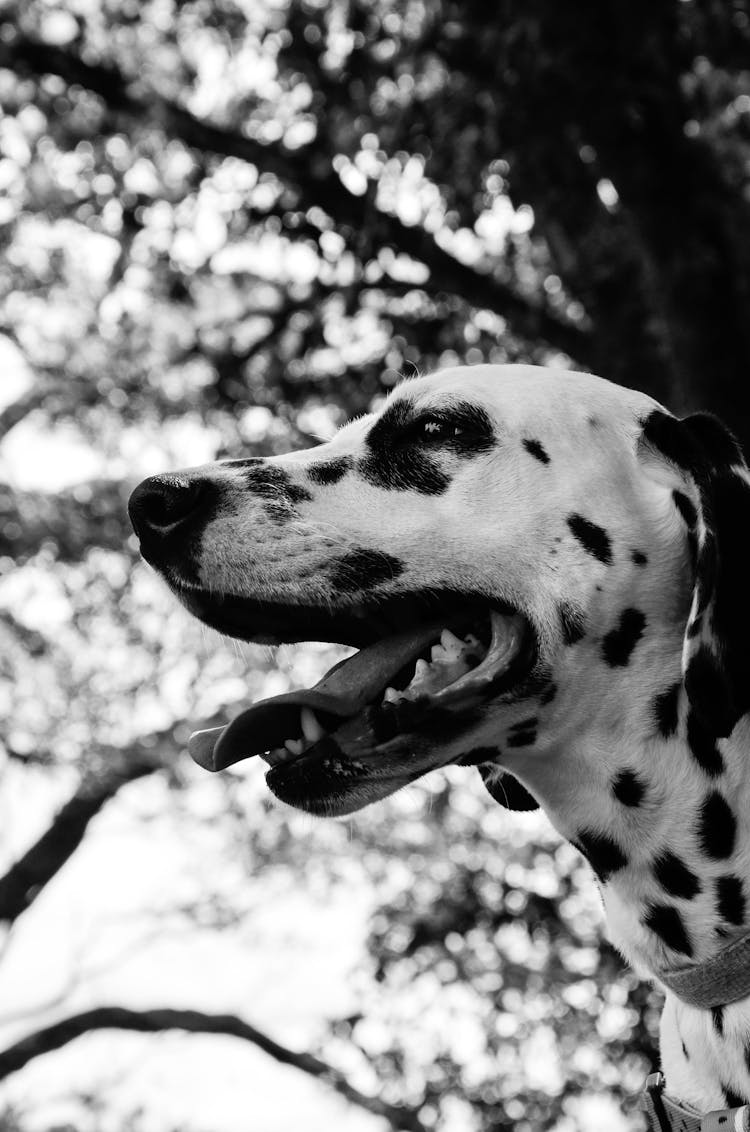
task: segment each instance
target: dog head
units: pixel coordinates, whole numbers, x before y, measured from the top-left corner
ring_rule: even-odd
[[[663,412],[650,398],[591,376],[527,366],[480,366],[447,370],[400,384],[380,411],[349,423],[327,444],[283,457],[227,461],[147,480],[134,491],[129,508],[145,559],[159,571],[188,610],[207,624],[234,637],[270,644],[315,640],[354,646],[360,651],[330,671],[316,688],[287,694],[251,707],[223,729],[196,734],[191,749],[198,762],[216,770],[258,753],[270,764],[267,784],[281,800],[318,814],[346,814],[389,794],[434,768],[452,763],[477,764],[493,796],[517,809],[536,805],[525,786],[547,722],[570,734],[587,727],[601,685],[612,691],[642,639],[672,640],[684,631],[692,583],[690,549],[671,487],[643,454],[658,447],[653,437],[644,444],[644,423]]]

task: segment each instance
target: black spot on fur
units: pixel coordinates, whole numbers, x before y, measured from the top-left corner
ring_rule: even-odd
[[[533,745],[536,741],[537,735],[537,731],[535,727],[531,727],[525,730],[518,730],[511,733],[508,737],[507,742],[507,746],[511,748],[519,748]]]
[[[548,705],[555,698],[557,691],[557,686],[551,682],[543,692],[540,698],[540,705]]]
[[[691,472],[701,465],[701,455],[697,444],[690,430],[685,428],[683,422],[660,410],[654,410],[643,421],[643,441],[679,467]]]
[[[695,414],[680,422],[663,413],[654,412],[644,422],[644,441],[653,445],[675,463],[690,472],[698,490],[706,533],[698,564],[697,597],[700,611],[712,602],[711,630],[717,642],[721,679],[710,679],[708,694],[690,698],[718,737],[727,736],[736,722],[750,707],[750,663],[746,645],[750,621],[750,588],[747,584],[747,530],[750,519],[750,488],[743,478],[731,469],[745,466],[740,448],[730,431],[715,418],[704,414]]]
[[[568,603],[562,603],[559,609],[559,613],[564,642],[570,646],[581,640],[585,633],[585,618],[581,610]]]
[[[524,439],[522,443],[527,452],[542,463],[545,464],[550,464],[550,458],[543,446],[537,439]]]
[[[509,733],[507,742],[509,747],[521,747],[531,745],[535,742],[536,738],[538,723],[538,719],[534,716],[525,718],[512,725],[509,729]]]
[[[735,723],[750,707],[750,656],[746,645],[750,628],[750,586],[748,582],[747,530],[750,523],[750,488],[737,474],[713,477],[707,490],[707,510],[716,548],[709,551],[705,544],[698,575],[700,606],[711,600],[711,628],[718,644],[717,653],[721,657],[722,693],[717,699],[702,699],[701,713],[719,736],[729,735]]]
[[[648,558],[646,554],[638,550],[633,550],[631,553],[631,558],[634,564],[641,566],[645,566],[648,562]]]
[[[410,490],[427,495],[436,495],[444,493],[450,485],[450,478],[435,461],[419,453],[399,452],[390,455],[385,459],[378,455],[365,457],[358,465],[358,470],[363,479],[372,485],[386,490],[405,491]]]
[[[743,464],[742,451],[735,437],[719,419],[707,413],[695,413],[681,421],[661,410],[655,410],[642,421],[643,429],[642,440],[679,467],[690,472],[699,481],[708,473],[726,471],[733,466]]]
[[[690,751],[705,773],[712,777],[720,775],[724,770],[724,761],[714,738],[708,731],[700,719],[692,709],[687,718],[687,738]]]
[[[531,728],[535,728],[538,724],[538,718],[535,716],[530,716],[518,721],[509,728],[510,733],[513,733],[527,730]]]
[[[621,770],[612,782],[612,791],[616,798],[624,805],[630,807],[638,807],[642,801],[646,790],[645,784],[641,780],[636,773],[630,770]]]
[[[499,803],[509,810],[527,812],[539,809],[537,801],[515,777],[504,771],[500,777],[490,768],[479,766],[479,772],[486,788],[492,797]]]
[[[717,878],[717,906],[719,914],[726,922],[739,926],[745,922],[746,903],[742,881],[738,876],[728,875]]]
[[[668,905],[655,904],[649,907],[643,921],[644,925],[661,939],[665,945],[675,951],[691,957],[694,952],[682,918],[676,908]]]
[[[359,462],[359,472],[370,484],[390,490],[412,490],[425,494],[441,494],[447,490],[451,480],[436,458],[438,453],[448,452],[463,458],[470,458],[490,449],[495,443],[491,421],[483,409],[468,402],[422,413],[404,399],[391,403],[370,430],[364,442],[370,453]]]
[[[308,489],[292,482],[288,473],[282,468],[273,465],[261,464],[248,467],[243,477],[247,490],[266,502],[266,510],[275,518],[286,518],[294,506],[300,503],[312,500],[312,494]]]
[[[345,554],[334,562],[328,576],[331,586],[338,591],[351,592],[371,589],[400,575],[404,569],[404,563],[396,557],[383,552],[362,548],[358,548]]]
[[[308,478],[314,483],[323,486],[338,483],[353,466],[353,459],[347,455],[311,465],[307,470]]]
[[[686,1045],[684,1041],[685,1040],[681,1040],[681,1046],[683,1055],[686,1060],[689,1060],[689,1057]]]
[[[612,560],[611,542],[608,534],[603,528],[579,515],[574,513],[568,517],[567,524],[574,536],[587,552],[606,565],[611,564]]]
[[[739,1108],[745,1105],[748,1099],[747,1095],[741,1095],[734,1091],[730,1086],[722,1085],[723,1090],[728,1108]]]
[[[281,498],[293,504],[311,500],[312,496],[308,489],[293,483],[289,475],[284,469],[271,465],[259,465],[248,469],[244,477],[246,487],[253,493],[265,499],[277,500]]]
[[[655,861],[653,867],[654,875],[665,891],[672,895],[688,900],[693,899],[701,890],[701,885],[698,878],[679,857],[669,851],[665,851]]]
[[[721,1005],[711,1008],[712,1021],[715,1031],[719,1037],[723,1037],[724,1033],[724,1009]]]
[[[712,859],[727,859],[733,853],[736,837],[736,818],[724,797],[715,791],[707,795],[699,812],[699,835],[703,851]]]
[[[444,493],[450,484],[450,478],[432,456],[400,438],[414,418],[413,410],[407,402],[399,401],[391,405],[371,428],[365,442],[370,452],[359,462],[358,471],[365,480],[373,485],[384,489],[401,491],[412,490],[423,494],[432,495]]]
[[[697,511],[695,506],[689,498],[682,492],[675,490],[672,492],[675,505],[689,530],[693,530],[697,523]]]
[[[720,662],[705,644],[700,644],[688,662],[685,673],[685,688],[691,703],[708,706],[722,715],[729,713],[725,707],[727,700],[726,678],[722,672]],[[728,734],[732,728],[728,719],[725,724],[720,724],[719,734]]]
[[[663,738],[667,738],[676,732],[678,721],[680,682],[676,683],[657,695],[654,701],[654,708],[658,729]]]
[[[588,830],[583,830],[578,832],[575,843],[587,858],[593,869],[602,882],[606,881],[612,873],[627,866],[627,858],[622,850],[612,838],[607,835]]]
[[[536,698],[541,697],[542,693],[548,688],[552,681],[552,675],[550,666],[544,663],[540,663],[539,667],[534,669],[526,678],[523,684],[523,694],[524,700],[528,702]]]
[[[641,637],[645,628],[646,620],[644,614],[639,610],[628,608],[621,613],[619,624],[604,637],[603,644],[603,653],[605,661],[612,667],[620,667],[628,664],[633,651]]]

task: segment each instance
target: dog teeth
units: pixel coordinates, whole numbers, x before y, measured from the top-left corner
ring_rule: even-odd
[[[451,660],[455,659],[462,653],[465,648],[465,643],[449,630],[445,628],[441,634],[440,641],[444,649],[449,655]]]
[[[296,756],[302,753],[304,747],[304,743],[302,739],[287,739],[284,745],[285,749],[292,755]]]
[[[441,634],[439,643],[432,646],[430,653],[430,662],[420,657],[416,662],[410,684],[400,692],[390,686],[383,694],[383,703],[394,703],[436,693],[467,674],[487,652],[486,648],[475,635],[467,634],[466,639],[462,640],[450,630],[444,629]]]
[[[325,736],[326,732],[320,724],[312,710],[308,707],[303,707],[300,712],[300,720],[301,728],[304,738],[309,742],[315,743]]]

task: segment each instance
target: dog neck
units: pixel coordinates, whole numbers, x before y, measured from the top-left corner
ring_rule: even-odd
[[[560,688],[548,726],[540,726],[534,755],[526,761],[521,775],[560,832],[584,854],[598,877],[610,938],[640,975],[658,979],[660,972],[714,957],[750,925],[750,716],[740,721],[729,738],[716,740],[700,727],[682,687],[680,659],[681,631],[677,623],[670,632],[655,633],[651,647],[644,638],[637,671],[628,669],[593,691],[586,703],[597,705],[582,735],[579,705]],[[712,1010],[698,1010],[667,993],[661,1029],[662,1065],[669,1093],[703,1111],[750,1102],[750,999]],[[643,669],[648,670],[649,699],[636,721],[631,707],[644,687]],[[509,770],[520,771],[521,761],[513,759]]]
[[[630,816],[637,834],[626,841],[630,864],[603,877],[602,894],[610,937],[638,971],[652,976],[686,962],[701,962],[720,954],[735,937],[748,931],[747,913],[750,894],[750,786],[746,758],[750,745],[750,724],[746,718],[736,727],[731,738],[717,744],[726,766],[719,785],[691,766],[687,730],[689,718],[682,703],[673,741],[656,750],[651,749],[654,796],[650,816],[642,823],[639,813]],[[669,1093],[703,1112],[750,1102],[750,997],[725,1007],[704,1010],[688,1005],[667,991],[660,1033],[661,1062]]]
[[[599,880],[610,934],[620,950],[638,971],[654,976],[689,962],[701,962],[717,955],[738,932],[747,928],[750,896],[750,776],[747,753],[750,748],[750,720],[740,721],[730,739],[717,741],[702,733],[679,689],[678,679],[663,694],[675,729],[665,737],[618,738],[617,699],[601,705],[600,714],[608,716],[567,752],[549,753],[548,775],[542,767],[536,792],[556,827],[586,856]],[[722,773],[706,774],[705,766],[721,759]]]

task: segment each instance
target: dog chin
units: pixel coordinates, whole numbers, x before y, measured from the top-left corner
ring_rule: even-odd
[[[382,801],[417,779],[422,774],[383,778],[364,778],[354,783],[343,783],[339,778],[334,782],[323,778],[313,781],[300,774],[294,763],[287,768],[279,767],[271,769],[266,776],[266,782],[273,795],[280,801],[294,808],[315,816],[324,817],[346,817],[376,802]]]

